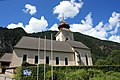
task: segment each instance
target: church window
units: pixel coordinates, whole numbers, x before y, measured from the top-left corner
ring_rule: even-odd
[[[24,54],[23,57],[23,62],[26,62],[27,60],[27,54]]]
[[[85,54],[86,61],[86,65],[88,65],[88,56],[89,55]]]
[[[56,65],[59,65],[59,57],[56,57]]]
[[[68,40],[67,36],[66,39],[67,40]]]
[[[35,64],[39,63],[38,62],[38,56],[36,54],[35,59]]]
[[[68,65],[68,58],[65,58],[65,65]]]
[[[79,61],[78,61],[80,65],[82,63],[81,56],[81,54],[78,54]]]
[[[49,56],[46,56],[46,64],[49,64]]]

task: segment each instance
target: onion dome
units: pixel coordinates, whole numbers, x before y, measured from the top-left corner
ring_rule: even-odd
[[[61,28],[65,28],[69,29],[70,28],[69,24],[64,21],[63,21],[59,24],[58,28],[60,31]]]
[[[64,21],[64,14],[62,14],[62,20],[58,27],[59,31],[62,27],[63,28],[69,29],[70,28],[69,24]]]

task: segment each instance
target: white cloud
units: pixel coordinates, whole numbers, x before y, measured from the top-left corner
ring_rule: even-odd
[[[71,26],[70,29],[75,32],[80,32],[84,34],[84,32],[90,30],[91,29],[93,24],[92,25],[92,20],[91,15],[93,14],[89,13],[85,18],[85,20],[81,20],[82,24],[73,24],[69,26]]]
[[[109,40],[112,41],[120,43],[120,36],[112,35],[110,38],[109,36]]]
[[[54,31],[59,31],[58,28],[58,24],[55,23],[49,30]]]
[[[99,31],[102,30],[103,26],[104,26],[103,22],[99,22],[99,24],[94,28]]]
[[[74,1],[76,0],[72,0],[70,1],[61,1],[59,5],[58,5],[53,9],[54,11],[53,12],[54,14],[58,14],[58,19],[60,20],[62,16],[63,12],[64,14],[65,19],[68,18],[73,18],[78,14],[81,7],[82,7],[83,3],[82,1],[76,2]]]
[[[114,26],[120,21],[120,14],[115,12],[113,12],[112,15],[113,16],[109,18],[109,23]]]
[[[97,37],[97,38],[106,40],[107,33],[105,33],[107,32],[102,29],[103,24],[101,21],[94,29],[92,19],[92,15],[90,12],[85,18],[85,20],[81,20],[81,23],[79,24],[72,24],[70,28],[71,30],[75,32],[79,32],[90,36]]]
[[[109,33],[113,35],[117,33],[120,26],[120,13],[113,12],[112,15],[113,16],[109,18],[109,23],[110,29],[113,30]]]
[[[109,40],[113,41],[118,42],[120,43],[120,35],[116,36],[118,32],[119,30],[120,32],[120,13],[113,12],[111,17],[109,18],[108,23],[106,23],[104,24],[102,20],[102,22],[98,22],[100,23],[94,27],[93,24],[92,19],[92,15],[90,12],[85,18],[85,20],[81,20],[81,23],[78,24],[78,23],[71,24],[70,27],[71,25],[70,29],[75,32],[80,32],[80,33],[95,37],[103,40]]]
[[[7,26],[8,29],[12,29],[20,27],[24,28],[24,25],[21,23],[16,24],[12,23]]]
[[[36,7],[29,4],[26,4],[25,7],[25,8],[27,8],[22,10],[26,13],[28,13],[32,15],[36,13],[37,12]]]
[[[116,13],[114,12],[112,13],[112,17],[109,18],[108,22],[104,24],[102,20],[102,22],[98,22],[100,23],[94,27],[93,24],[92,13],[90,13],[86,16],[84,20],[81,20],[81,23],[75,23],[70,25],[70,30],[72,30],[74,32],[80,32],[80,33],[95,37],[103,40],[108,40],[116,42],[119,42],[120,44],[120,35],[116,33],[119,31],[120,31],[120,17],[119,17],[115,19],[117,21],[112,20],[114,21],[111,20],[115,17],[115,14],[118,14],[116,15],[120,14],[120,13]],[[48,30],[57,31],[58,31],[58,24],[55,23],[50,29],[47,28],[48,24],[47,20],[42,16],[41,19],[39,19],[32,17],[27,25],[24,26],[22,23],[14,24],[12,23],[7,26],[7,28],[13,28],[22,27],[27,33],[40,32]],[[113,16],[114,15],[114,17]]]
[[[32,17],[27,25],[24,26],[22,23],[14,24],[13,23],[8,25],[8,26],[6,27],[10,29],[11,27],[11,29],[19,27],[21,27],[28,33],[33,33],[45,31],[47,30],[48,23],[46,19],[45,21],[45,19],[42,15],[41,19],[39,19]]]
[[[115,34],[118,32],[119,27],[116,26],[114,30],[109,32],[111,33],[110,34],[114,35]]]
[[[103,30],[98,31],[94,28],[89,29],[91,30],[85,31],[85,34],[91,36],[104,40],[106,40],[107,32]]]
[[[30,19],[29,24],[25,26],[25,30],[27,33],[40,32],[47,30],[48,23],[42,15],[41,19],[37,19],[33,17]]]

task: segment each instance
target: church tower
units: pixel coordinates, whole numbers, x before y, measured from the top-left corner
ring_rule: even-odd
[[[58,32],[56,35],[56,41],[63,41],[70,40],[74,41],[73,33],[72,32],[69,28],[70,28],[69,24],[64,21],[64,17],[61,22],[58,26],[59,31]]]

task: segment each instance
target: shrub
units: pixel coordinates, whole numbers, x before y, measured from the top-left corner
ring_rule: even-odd
[[[53,70],[53,74],[54,80],[67,80],[65,79],[70,80],[110,80],[108,79],[112,80],[116,80],[120,79],[120,66],[66,66],[68,67],[62,66],[64,67],[60,66],[59,67],[57,66],[55,67],[54,65]],[[16,72],[15,76],[14,74],[15,80],[36,80],[37,76],[37,66],[23,66],[16,68],[15,72]],[[43,80],[44,78],[44,65],[39,65],[39,76],[40,80]],[[49,65],[46,65],[46,80],[51,80],[51,69]],[[23,71],[24,69],[28,69],[32,72],[31,75],[32,76],[27,76],[23,75]],[[111,79],[110,77],[111,75]]]

